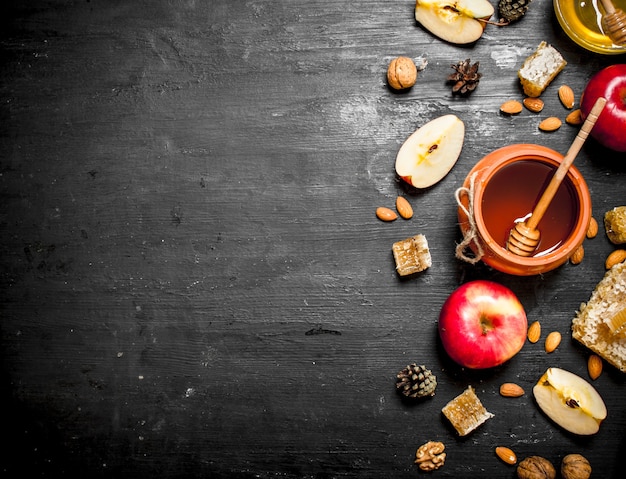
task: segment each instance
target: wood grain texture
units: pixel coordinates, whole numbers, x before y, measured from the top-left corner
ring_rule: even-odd
[[[566,125],[551,135],[537,130],[540,117],[567,115],[552,87],[544,94],[544,112],[507,117],[498,112],[502,101],[522,98],[515,71],[543,39],[553,44],[569,62],[554,84],[569,84],[578,95],[594,72],[621,59],[582,51],[562,33],[549,2],[534,2],[523,20],[504,29],[489,25],[480,41],[466,48],[443,43],[415,24],[412,2],[309,0],[6,1],[2,3],[0,47],[0,304],[3,395],[10,443],[1,463],[4,476],[73,477],[220,477],[253,478],[415,477],[414,450],[428,440],[444,441],[449,456],[438,477],[515,477],[514,469],[496,459],[495,446],[509,446],[520,458],[539,453],[557,464],[564,455],[575,451],[589,458],[596,477],[620,477],[620,454],[626,446],[625,376],[609,366],[595,383],[610,413],[597,436],[579,439],[560,430],[538,410],[529,391],[548,366],[560,366],[585,377],[588,351],[572,341],[568,330],[574,313],[604,275],[604,258],[614,248],[603,234],[586,242],[584,263],[530,278],[513,277],[454,259],[454,246],[459,239],[454,192],[479,158],[509,143],[535,142],[565,153],[577,130]],[[477,278],[498,281],[516,291],[531,320],[541,320],[544,331],[559,330],[565,339],[550,357],[530,342],[510,363],[490,371],[467,371],[451,363],[438,343],[436,323],[443,300],[461,283]],[[395,154],[405,138],[424,122],[451,112],[466,122],[466,141],[458,163],[443,181],[424,192],[407,189],[394,175]],[[626,202],[626,166],[623,156],[588,141],[576,163],[589,185],[598,222],[605,211]],[[466,439],[458,438],[439,410],[470,383],[495,417]],[[391,243],[418,233],[427,235],[434,265],[414,279],[400,280],[394,270]],[[394,391],[395,374],[410,362],[424,363],[438,376],[436,396],[413,406],[403,402]],[[412,90],[399,94],[386,87],[387,62],[400,54],[427,62]],[[454,97],[445,81],[453,63],[466,58],[480,62],[483,79],[469,98]],[[416,216],[386,224],[375,219],[376,206],[393,206],[398,193],[408,197]],[[515,401],[498,395],[502,382],[516,382],[528,391]]]

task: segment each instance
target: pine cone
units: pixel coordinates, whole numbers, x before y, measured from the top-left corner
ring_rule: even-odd
[[[428,396],[434,396],[437,383],[436,378],[429,369],[422,365],[417,365],[414,363],[409,365],[397,374],[396,389],[408,398],[420,398]]]
[[[498,7],[499,12],[501,19],[510,23],[518,20],[522,18],[526,13],[532,0],[499,0]]]
[[[447,77],[448,82],[454,82],[452,89],[452,93],[469,94],[477,87],[482,74],[478,72],[479,62],[475,62],[472,66],[469,59],[464,60],[450,66],[455,70],[455,73],[451,74]]]

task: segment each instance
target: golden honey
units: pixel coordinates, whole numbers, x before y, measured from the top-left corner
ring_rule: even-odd
[[[591,216],[591,197],[583,177],[573,164],[569,169],[565,180],[559,187],[558,199],[549,206],[555,210],[545,214],[540,225],[542,241],[535,256],[523,257],[508,251],[505,245],[508,233],[516,221],[531,212],[546,183],[563,159],[563,155],[544,146],[529,144],[515,144],[503,147],[488,154],[476,163],[456,193],[459,225],[464,239],[457,245],[456,254],[458,258],[473,264],[479,260],[504,273],[525,276],[545,273],[554,269],[566,262],[574,252],[584,241]],[[466,245],[475,256],[464,254]]]
[[[626,48],[614,45],[608,37],[604,34],[602,24],[602,18],[604,11],[600,0],[554,0],[553,2],[556,15],[561,26],[567,35],[579,45],[589,50],[597,53],[612,54],[620,54],[626,52]],[[626,11],[626,0],[613,0],[614,7]]]
[[[511,230],[517,222],[522,222],[527,219],[556,171],[556,166],[542,162],[538,157],[510,163],[495,173],[485,187],[482,199],[482,218],[489,235],[505,249]],[[538,227],[541,232],[541,237],[534,256],[544,255],[555,250],[564,243],[574,230],[579,213],[575,189],[567,176],[558,189]]]

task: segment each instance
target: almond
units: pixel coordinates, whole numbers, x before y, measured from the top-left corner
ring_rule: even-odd
[[[407,199],[399,195],[396,200],[396,208],[400,216],[405,219],[410,219],[413,215],[413,211],[412,207]]]
[[[545,341],[545,351],[548,353],[552,353],[559,345],[561,341],[561,335],[559,331],[554,331],[549,333]]]
[[[605,262],[605,267],[607,270],[620,263],[626,259],[626,250],[622,249],[618,249],[609,254]]]
[[[519,114],[523,109],[522,105],[519,101],[515,100],[510,100],[505,102],[500,106],[500,110],[505,114],[512,115]]]
[[[509,448],[500,446],[495,448],[495,452],[498,457],[504,462],[511,465],[516,463],[517,459],[516,454]]]
[[[603,364],[602,360],[597,354],[591,354],[588,359],[588,372],[591,379],[594,380],[598,378],[602,374]]]
[[[588,238],[593,238],[597,235],[599,227],[597,221],[592,217],[591,216],[590,221],[587,229],[586,236]]]
[[[539,98],[528,97],[523,99],[523,105],[530,111],[536,113],[538,113],[542,111],[544,107],[544,101]]]
[[[529,326],[527,335],[529,342],[534,343],[535,343],[540,339],[541,333],[541,326],[539,322],[540,321],[535,321]]]
[[[575,100],[575,96],[572,88],[567,85],[562,85],[558,91],[558,95],[560,100],[565,107],[565,108],[569,109],[573,108]]]
[[[584,248],[581,244],[574,252],[570,257],[569,259],[570,259],[571,264],[576,265],[581,263],[584,257]]]
[[[505,397],[519,397],[525,394],[524,389],[520,386],[514,383],[503,383],[500,387],[500,394]]]
[[[565,119],[566,123],[573,126],[578,126],[582,124],[583,123],[581,110],[580,109],[576,109],[569,113]]]
[[[551,132],[555,131],[560,128],[562,124],[561,120],[556,117],[548,117],[542,121],[539,125],[539,129],[546,132]]]
[[[384,207],[379,207],[376,211],[376,215],[379,219],[383,221],[387,221],[387,222],[396,220],[398,216],[395,212],[388,208]]]

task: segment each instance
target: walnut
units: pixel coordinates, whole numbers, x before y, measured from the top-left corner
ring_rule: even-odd
[[[518,479],[555,479],[556,475],[556,471],[551,462],[544,458],[539,456],[529,456],[519,463],[517,470]]]
[[[418,448],[416,452],[416,457],[415,462],[421,470],[430,471],[437,469],[445,464],[446,453],[443,452],[445,448],[444,444],[441,442],[429,441]]]
[[[583,456],[579,454],[569,454],[563,458],[561,466],[561,474],[564,479],[587,479],[590,477],[592,469],[588,460]]]
[[[409,88],[415,84],[417,77],[417,67],[411,58],[401,56],[394,59],[390,62],[387,73],[387,79],[389,84],[393,89],[398,90]]]

